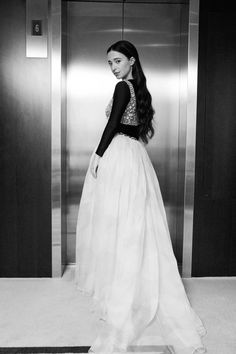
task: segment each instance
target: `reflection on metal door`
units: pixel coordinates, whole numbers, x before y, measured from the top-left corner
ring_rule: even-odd
[[[156,134],[147,147],[148,152],[152,161],[158,177],[166,209],[168,222],[174,249],[178,262],[182,263],[182,244],[181,211],[183,207],[182,203],[181,188],[183,184],[184,168],[181,164],[181,139],[183,135],[185,111],[185,79],[184,72],[187,55],[186,50],[187,46],[186,35],[183,30],[187,19],[186,5],[180,4],[117,3],[89,2],[68,2],[67,15],[67,122],[67,263],[75,263],[75,230],[79,203],[85,175],[92,150],[98,142],[107,121],[104,112],[106,106],[113,92],[116,80],[111,73],[106,61],[106,50],[110,44],[122,38],[129,40],[135,44],[139,52],[141,61],[147,78],[148,87],[152,95],[154,108],[156,112],[155,123]]]

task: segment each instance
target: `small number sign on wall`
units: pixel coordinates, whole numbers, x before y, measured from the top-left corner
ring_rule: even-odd
[[[49,5],[48,0],[26,0],[26,57],[31,58],[48,58],[48,13]]]
[[[32,36],[42,36],[42,20],[32,20],[32,32],[31,30]]]

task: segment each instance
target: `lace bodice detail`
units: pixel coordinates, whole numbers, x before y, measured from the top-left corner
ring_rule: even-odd
[[[135,126],[139,125],[136,108],[136,98],[133,86],[131,82],[127,80],[123,80],[128,84],[130,91],[130,96],[131,94],[130,100],[128,104],[124,113],[123,114],[120,122],[123,124],[131,125],[135,125]],[[109,103],[106,109],[106,115],[109,120],[109,118],[111,113],[113,101],[113,98],[112,98]]]
[[[134,138],[137,139],[139,138],[139,123],[137,117],[136,102],[136,98],[135,94],[136,90],[136,81],[132,79],[133,80],[124,80],[120,81],[116,84],[112,98],[113,97],[106,109],[107,123],[101,137],[100,141],[96,150],[96,154],[102,157],[111,142],[113,138],[117,133],[121,134],[122,133]]]

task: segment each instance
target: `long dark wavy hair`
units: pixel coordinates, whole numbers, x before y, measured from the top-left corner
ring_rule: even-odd
[[[146,145],[148,143],[148,139],[152,138],[154,134],[154,128],[152,123],[153,117],[155,112],[152,106],[152,98],[150,93],[147,88],[146,83],[146,78],[142,69],[140,61],[138,52],[134,45],[128,41],[124,40],[121,40],[111,45],[107,50],[107,54],[108,53],[113,50],[121,53],[129,59],[134,56],[135,60],[133,67],[132,74],[137,84],[136,100],[136,104],[137,114],[139,122],[139,136]]]

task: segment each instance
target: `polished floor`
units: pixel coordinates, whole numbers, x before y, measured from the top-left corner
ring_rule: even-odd
[[[0,278],[0,347],[37,347],[90,346],[101,322],[92,311],[92,302],[90,298],[81,296],[75,288],[73,280],[74,276],[74,266],[68,266],[62,278]],[[203,338],[203,342],[207,346],[209,354],[236,354],[236,277],[220,277],[214,278],[206,277],[200,278],[183,279],[184,285],[191,303],[203,321],[208,331],[207,335]],[[140,353],[139,348],[146,346],[145,354],[165,353],[161,338],[157,335],[158,329],[151,326],[143,335],[137,343],[135,352]]]

